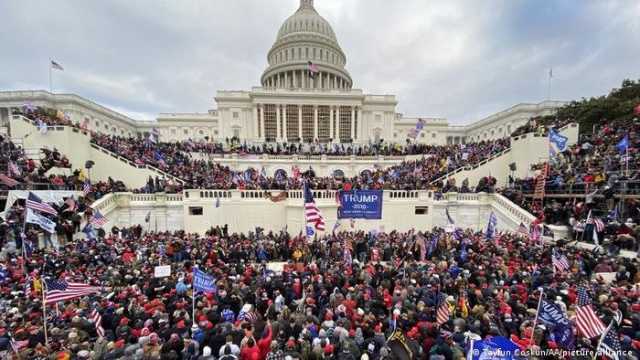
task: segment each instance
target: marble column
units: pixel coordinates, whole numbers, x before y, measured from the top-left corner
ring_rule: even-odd
[[[280,108],[280,104],[277,104],[276,107],[276,142],[280,142],[281,138],[281,133],[280,114],[281,116]]]
[[[314,105],[314,132],[313,130],[314,142],[318,137],[318,106],[316,105]]]
[[[351,123],[350,136],[352,140],[352,142],[355,138],[355,107],[351,107]]]
[[[287,142],[287,137],[288,139],[287,132],[287,104],[283,105],[283,136],[284,142]]]
[[[260,133],[262,142],[266,141],[265,126],[264,107],[264,105],[263,104],[259,104],[260,122],[260,126],[261,130]]]
[[[302,105],[298,105],[298,133],[299,141],[302,142]]]

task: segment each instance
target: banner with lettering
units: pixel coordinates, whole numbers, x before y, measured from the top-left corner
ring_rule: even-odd
[[[543,299],[539,311],[539,320],[551,329],[549,329],[550,338],[564,349],[573,349],[575,341],[571,324],[566,316],[560,308],[555,304]]]
[[[383,190],[353,190],[351,191],[340,191],[340,203],[341,205],[338,212],[338,219],[381,219],[382,215],[382,210]]]
[[[193,268],[193,286],[194,290],[199,291],[206,293],[216,293],[216,289],[215,280],[212,276],[197,268]]]

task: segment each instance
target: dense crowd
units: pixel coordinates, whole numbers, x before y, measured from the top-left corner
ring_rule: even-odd
[[[556,304],[574,322],[577,286],[586,286],[596,312],[607,325],[618,310],[624,319],[620,327],[620,342],[629,359],[640,357],[640,316],[638,259],[624,259],[578,249],[564,244],[534,246],[516,234],[500,233],[492,240],[486,240],[483,233],[460,229],[455,236],[442,230],[400,232],[341,232],[311,241],[285,232],[266,232],[260,229],[246,235],[229,233],[227,227],[213,229],[203,236],[176,232],[146,233],[139,227],[113,230],[96,241],[64,241],[59,249],[36,250],[23,265],[19,257],[6,254],[2,263],[3,278],[0,299],[0,349],[11,359],[13,339],[22,358],[80,359],[384,359],[399,355],[385,342],[395,328],[406,336],[407,345],[417,359],[464,359],[469,340],[504,335],[522,349],[559,349],[550,329],[540,324],[532,329],[541,287],[547,300]],[[47,306],[48,347],[44,340],[42,293],[42,279],[54,279],[90,284],[101,289],[95,294]],[[215,277],[215,293],[196,293],[192,310],[192,271],[195,266]],[[562,252],[568,259],[569,271],[552,271],[551,252]],[[578,335],[575,349],[594,350],[597,342]],[[154,266],[171,264],[171,276],[154,278]],[[439,326],[436,311],[445,303],[451,316]],[[100,313],[104,335],[99,337],[91,314],[94,309]],[[265,266],[274,261],[287,261],[282,271]],[[612,282],[594,274],[614,272]]]
[[[301,189],[301,174],[314,175],[313,169],[291,169],[291,173],[267,175],[260,169],[251,169],[241,173],[208,160],[195,159],[193,153],[215,154],[231,152],[245,154],[317,154],[344,155],[348,154],[365,155],[422,155],[422,160],[408,161],[393,167],[369,171],[349,179],[330,177],[321,178],[313,176],[314,187],[321,189],[339,189],[347,182],[352,188],[416,189],[429,189],[433,181],[459,168],[472,166],[510,147],[509,139],[466,144],[444,145],[409,144],[405,146],[396,146],[389,144],[354,145],[334,144],[282,144],[242,145],[232,140],[225,144],[219,143],[189,141],[173,142],[156,142],[154,138],[141,139],[121,137],[92,133],[92,142],[141,165],[151,165],[169,173],[186,181],[186,186],[194,188],[221,189]],[[24,115],[39,123],[72,125],[62,116],[49,116],[40,108],[29,111],[24,111]]]
[[[475,164],[508,148],[509,139],[462,145],[434,146],[430,145],[420,146],[423,158],[419,160],[405,161],[398,165],[372,171],[368,171],[351,178],[316,177],[312,169],[292,169],[291,174],[282,173],[269,176],[261,170],[251,168],[242,172],[234,171],[228,167],[209,160],[198,160],[193,158],[190,152],[184,151],[186,145],[177,146],[173,143],[155,143],[99,134],[94,134],[92,138],[93,142],[111,151],[140,164],[149,164],[187,181],[187,186],[194,188],[219,189],[299,189],[302,185],[302,174],[311,179],[315,189],[340,189],[344,183],[349,183],[352,188],[367,189],[395,189],[399,190],[428,189],[432,181],[458,168]]]
[[[636,194],[640,184],[637,171],[640,158],[637,148],[640,139],[638,133],[640,125],[637,118],[605,122],[601,127],[594,127],[594,134],[583,135],[579,142],[553,157],[549,163],[545,185],[545,194],[547,198],[543,201],[532,199],[539,176],[544,170],[544,164],[538,164],[532,168],[533,175],[524,179],[514,179],[504,194],[516,203],[530,211],[548,224],[569,226],[574,231],[576,238],[584,241],[607,245],[614,248],[636,251],[639,247],[639,233],[636,225],[640,220],[640,213],[637,199],[632,198],[622,199],[617,194]],[[601,220],[603,224],[594,237],[594,225],[588,218]],[[557,194],[569,194],[575,197],[553,197]]]

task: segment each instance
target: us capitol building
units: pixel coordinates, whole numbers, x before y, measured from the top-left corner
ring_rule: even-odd
[[[420,118],[424,120],[424,129],[414,138],[417,142],[435,144],[457,144],[507,136],[531,117],[551,114],[563,102],[547,101],[536,104],[520,104],[465,126],[451,126],[445,118],[405,117],[397,109],[398,102],[395,96],[367,94],[354,87],[354,82],[346,67],[347,59],[329,22],[315,10],[313,0],[301,0],[299,8],[281,26],[274,43],[267,55],[268,64],[260,79],[260,86],[247,91],[218,91],[215,97],[216,108],[204,113],[160,113],[156,120],[138,121],[75,94],[52,94],[46,91],[0,91],[0,120],[5,124],[13,110],[28,104],[62,110],[74,123],[83,124],[93,131],[123,136],[145,136],[157,127],[161,141],[194,140],[222,141],[234,137],[249,143],[276,142],[368,143],[382,140],[393,143],[404,143]],[[318,73],[311,74],[309,62],[317,66]]]

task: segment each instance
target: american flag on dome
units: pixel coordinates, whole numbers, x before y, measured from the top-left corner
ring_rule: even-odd
[[[26,200],[26,208],[34,210],[41,212],[46,213],[57,216],[58,212],[50,205],[44,202],[36,195],[31,192],[30,191]]]
[[[89,222],[94,226],[94,227],[99,228],[105,225],[108,221],[108,219],[100,213],[100,211],[96,209]]]
[[[438,324],[440,326],[444,324],[449,321],[450,315],[450,311],[447,303],[444,299],[441,304],[438,308],[436,315],[436,319]]]
[[[310,188],[309,189],[308,183],[304,183],[304,197],[305,219],[307,224],[312,224],[315,229],[321,231],[325,231],[325,222],[323,217],[318,207],[317,207]]]
[[[578,330],[584,337],[591,338],[601,335],[606,330],[605,326],[592,308],[592,303],[585,287],[582,286],[578,288],[577,296],[576,325]]]
[[[45,280],[45,304],[47,305],[56,303],[60,301],[68,300],[89,295],[100,291],[101,290],[97,287],[81,283],[73,283],[62,280]]]
[[[309,75],[311,78],[315,78],[318,73],[319,73],[319,69],[317,65],[310,61],[308,61],[308,65]]]
[[[98,337],[102,338],[106,335],[104,329],[101,324],[102,323],[102,319],[100,313],[94,308],[90,314],[91,320],[94,324]]]

